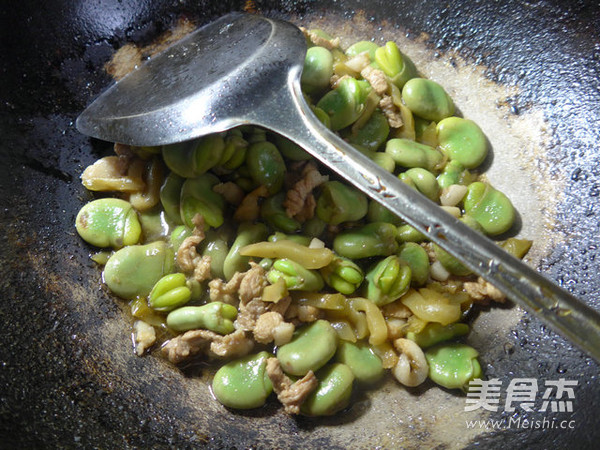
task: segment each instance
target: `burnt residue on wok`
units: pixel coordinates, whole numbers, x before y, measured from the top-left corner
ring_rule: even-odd
[[[274,407],[244,415],[234,414],[215,404],[199,404],[210,398],[202,384],[189,388],[190,380],[155,358],[135,358],[129,345],[127,318],[117,302],[100,286],[98,269],[87,259],[89,250],[76,237],[73,225],[76,212],[89,197],[79,182],[80,172],[106,149],[106,145],[77,134],[73,124],[75,117],[111,80],[102,67],[127,41],[147,45],[184,16],[201,25],[229,11],[251,8],[268,15],[310,22],[360,19],[372,29],[395,32],[423,44],[434,58],[451,61],[454,56],[485,69],[485,77],[503,86],[518,86],[514,94],[505,98],[507,120],[537,111],[543,116],[546,137],[538,163],[549,184],[562,186],[550,216],[558,239],[538,264],[543,273],[592,305],[599,308],[598,245],[599,148],[600,54],[597,32],[600,27],[600,9],[595,2],[526,2],[462,1],[440,6],[439,2],[382,1],[190,2],[153,1],[123,2],[112,0],[85,2],[23,0],[0,11],[2,57],[0,102],[0,201],[2,209],[0,284],[2,290],[0,340],[0,434],[4,446],[115,447],[221,447],[278,446],[342,447],[439,445],[454,448],[458,443],[443,427],[464,429],[460,414],[450,423],[428,417],[394,417],[386,426],[407,431],[405,438],[388,437],[375,425],[341,437],[335,428],[360,423],[379,407],[376,400],[362,397],[347,417],[316,422],[311,419],[290,420]],[[563,430],[513,429],[474,435],[465,445],[591,448],[600,436],[593,413],[600,396],[596,364],[527,314],[497,339],[501,346],[482,358],[488,377],[499,377],[506,384],[514,377],[554,380],[561,378],[579,380],[571,416],[576,428]],[[501,405],[494,418],[508,418]],[[440,392],[441,400],[454,397]]]

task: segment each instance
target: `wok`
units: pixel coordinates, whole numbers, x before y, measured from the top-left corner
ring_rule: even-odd
[[[74,222],[78,209],[91,197],[78,180],[83,168],[107,152],[107,144],[84,137],[76,132],[73,119],[112,81],[102,67],[124,43],[149,44],[184,16],[199,26],[231,10],[252,9],[269,16],[293,20],[296,24],[327,29],[341,37],[395,39],[425,73],[445,85],[463,113],[481,124],[494,149],[488,164],[490,180],[513,198],[522,216],[519,233],[536,241],[528,262],[595,308],[600,308],[599,291],[598,226],[600,111],[600,8],[595,2],[459,0],[451,3],[404,1],[221,1],[46,1],[24,0],[7,4],[0,13],[1,52],[0,155],[1,224],[0,439],[1,447],[192,447],[447,448],[468,447],[593,448],[600,437],[596,416],[600,399],[598,364],[514,306],[495,308],[475,318],[469,342],[479,350],[486,376],[503,382],[499,410],[465,412],[465,398],[428,383],[407,391],[388,381],[377,391],[359,392],[346,414],[330,418],[289,418],[273,401],[261,410],[239,413],[227,410],[212,399],[206,383],[210,372],[200,365],[177,370],[157,358],[134,356],[125,307],[101,286],[99,269],[88,259],[90,249],[75,235]],[[571,412],[540,412],[545,381],[576,380]],[[505,408],[506,387],[515,378],[535,379],[539,387],[533,412],[524,411],[517,401],[514,413]],[[514,420],[503,430],[467,428],[466,420]]]

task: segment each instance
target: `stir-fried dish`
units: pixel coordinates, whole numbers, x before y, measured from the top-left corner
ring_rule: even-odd
[[[130,304],[136,353],[141,356],[152,349],[178,366],[202,359],[219,367],[212,382],[212,392],[220,403],[235,410],[262,407],[273,392],[288,413],[315,416],[335,414],[349,405],[353,388],[372,388],[389,371],[401,386],[415,387],[429,379],[448,389],[467,389],[470,381],[482,376],[477,350],[461,341],[469,333],[468,314],[477,303],[504,302],[504,295],[423,235],[327,169],[291,141],[264,129],[246,126],[183,143],[159,147],[133,147],[115,143],[114,155],[103,157],[85,170],[81,181],[89,190],[110,193],[86,204],[77,215],[76,230],[86,242],[102,249],[91,256],[103,268],[103,281],[111,292]],[[343,50],[337,40],[319,30],[304,31],[309,45],[301,81],[307,102],[324,124],[385,169],[472,228],[492,237],[506,234],[514,224],[515,212],[509,199],[483,179],[477,170],[488,154],[488,141],[476,122],[455,115],[454,102],[440,84],[420,77],[412,61],[391,41],[381,47],[370,41],[360,41]],[[532,242],[510,238],[497,243],[515,256],[524,257]]]

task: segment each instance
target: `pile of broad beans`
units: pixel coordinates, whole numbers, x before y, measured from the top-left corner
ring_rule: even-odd
[[[481,376],[477,350],[460,341],[470,330],[465,318],[475,302],[503,298],[456,259],[374,201],[316,163],[309,154],[291,142],[264,129],[247,126],[176,145],[137,148],[115,144],[116,155],[103,157],[82,174],[83,184],[90,190],[110,193],[83,206],[76,219],[76,230],[87,243],[103,249],[91,257],[104,266],[103,281],[113,294],[130,302],[139,354],[194,330],[208,330],[215,336],[227,336],[242,327],[244,338],[251,342],[240,355],[220,358],[204,350],[196,355],[220,365],[211,387],[216,398],[227,407],[243,409],[264,405],[274,388],[274,378],[267,369],[268,361],[275,358],[290,389],[310,374],[315,380],[299,401],[297,412],[308,415],[331,415],[349,406],[354,386],[375,387],[388,368],[401,385],[413,387],[428,379],[448,389],[466,389],[470,381]],[[301,82],[307,100],[323,123],[384,168],[471,227],[492,237],[510,231],[516,213],[508,197],[480,178],[476,169],[487,157],[488,141],[475,122],[455,115],[455,104],[440,84],[419,76],[412,62],[391,41],[380,47],[373,42],[361,41],[343,51],[335,40],[320,30],[306,32],[309,45]],[[241,327],[238,318],[244,303],[235,292],[224,299],[212,299],[210,283],[222,279],[222,285],[251,269],[250,261],[261,276],[254,302],[259,302],[263,313],[279,314],[280,333],[254,343],[252,326]],[[498,243],[520,258],[529,250],[530,241],[510,238]],[[189,247],[188,260],[205,263],[190,268],[179,253],[183,244]]]

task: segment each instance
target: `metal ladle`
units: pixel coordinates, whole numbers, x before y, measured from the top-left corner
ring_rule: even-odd
[[[305,38],[299,29],[290,23],[242,13],[231,13],[201,28],[175,44],[109,88],[78,117],[76,127],[83,133],[103,140],[138,146],[171,144],[249,124],[264,127],[287,137],[369,196],[378,201],[457,258],[472,270],[493,284],[509,297],[600,362],[600,314],[501,249],[498,245],[463,224],[332,133],[313,115],[301,92],[300,81],[306,50]]]

